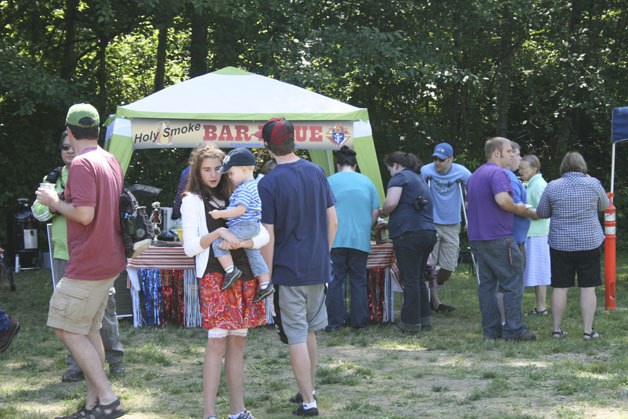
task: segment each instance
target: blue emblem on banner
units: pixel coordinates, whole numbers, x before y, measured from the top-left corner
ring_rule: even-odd
[[[327,138],[332,141],[338,146],[340,146],[347,141],[350,137],[348,130],[340,124],[335,124],[327,133]]]

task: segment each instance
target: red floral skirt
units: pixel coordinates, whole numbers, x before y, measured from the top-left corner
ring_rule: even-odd
[[[232,330],[254,328],[266,324],[266,309],[264,300],[257,303],[252,302],[257,290],[257,280],[237,280],[231,288],[225,291],[220,290],[224,275],[220,273],[208,273],[199,280],[199,293],[202,327],[207,330],[217,328]]]

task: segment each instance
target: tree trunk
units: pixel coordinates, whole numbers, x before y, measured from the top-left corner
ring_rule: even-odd
[[[509,115],[511,103],[510,92],[511,94],[511,82],[513,62],[514,58],[512,33],[511,26],[513,23],[512,15],[506,6],[505,6],[502,19],[504,23],[502,35],[500,42],[500,49],[499,56],[501,60],[498,67],[496,101],[497,114],[496,133],[498,136],[507,137],[509,130]]]
[[[510,95],[510,83],[513,57],[512,53],[508,53],[503,59],[500,68],[499,80],[497,86],[498,89],[496,93],[497,121],[496,127],[498,136],[507,137],[509,129],[509,113],[511,104]]]
[[[564,117],[560,122],[560,128],[554,146],[552,154],[556,161],[562,161],[563,156],[568,150],[573,140],[574,122],[578,112],[570,105],[564,107]],[[585,2],[578,0],[572,1],[572,10],[570,15],[568,31],[568,44],[566,56],[569,57],[578,51],[576,43],[577,39],[576,35],[579,31],[582,19],[582,14]],[[577,101],[577,92],[574,92],[574,89],[570,89],[564,92],[564,96],[571,98],[574,102]],[[572,72],[566,76],[574,78],[573,82],[574,84],[576,75]]]
[[[460,90],[462,87],[462,82],[453,82],[452,85],[449,97],[448,112],[448,130],[447,141],[452,145],[456,144],[460,134],[461,111],[460,94]],[[454,9],[452,16],[452,21],[455,26],[459,26],[461,21],[463,19],[461,11]],[[456,66],[459,69],[466,68],[464,61],[464,54],[455,54]],[[454,33],[453,44],[455,51],[460,51],[460,34]]]
[[[553,153],[554,161],[558,162],[562,161],[563,156],[565,155],[569,148],[569,143],[570,145],[574,126],[574,110],[568,110],[563,118],[560,122],[560,126],[558,131]]]
[[[168,41],[168,27],[160,27],[158,36],[157,55],[157,59],[155,72],[154,85],[154,92],[158,91],[164,88],[165,74],[166,60],[166,56]]]
[[[205,16],[199,16],[193,9],[190,15],[191,21],[190,63],[190,77],[195,77],[207,73],[208,41],[208,33],[207,20]]]
[[[106,53],[109,42],[109,37],[101,33],[98,38],[97,61],[98,68],[97,72],[98,88],[98,94],[99,102],[97,108],[104,111],[107,103],[107,82]]]
[[[449,102],[448,119],[449,122],[448,127],[448,139],[447,141],[451,144],[456,144],[456,140],[459,134],[460,125],[459,127],[461,113],[460,108],[461,104],[460,103],[459,91],[460,87],[458,83],[452,83],[452,86],[448,102]]]
[[[65,80],[70,80],[74,73],[76,62],[75,46],[76,40],[76,21],[78,13],[78,8],[79,0],[66,0],[65,13],[64,12],[65,41],[63,47],[62,59],[60,65],[60,77]]]
[[[212,34],[214,39],[212,52],[214,53],[214,57],[212,63],[215,68],[221,68],[227,66],[235,66],[237,62],[238,56],[237,34],[231,29],[235,24],[229,19],[224,19],[214,23],[215,29]]]

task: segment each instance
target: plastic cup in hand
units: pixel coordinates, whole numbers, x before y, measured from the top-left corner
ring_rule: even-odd
[[[40,188],[43,189],[48,189],[52,191],[55,191],[55,184],[53,183],[43,182],[41,183],[40,184]],[[38,198],[37,197],[36,202],[40,202]]]

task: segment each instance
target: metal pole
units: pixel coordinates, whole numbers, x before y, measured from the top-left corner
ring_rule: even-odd
[[[327,163],[330,176],[335,173],[335,169],[333,157],[331,150],[326,150]]]
[[[457,181],[458,185],[461,199],[461,204],[465,221],[465,225],[468,229],[468,221],[467,216],[465,203],[464,194],[462,186],[462,182],[459,180]]]
[[[614,176],[615,170],[616,144],[614,141],[612,144],[612,155],[611,170],[610,193],[614,195]]]
[[[465,221],[465,225],[468,231],[468,220],[466,210],[465,202],[464,193],[461,179],[456,182],[458,183],[459,191],[461,199],[461,204],[463,212],[464,219]],[[471,253],[470,251],[472,261],[477,278],[479,284],[479,273],[476,261],[472,251]]]

